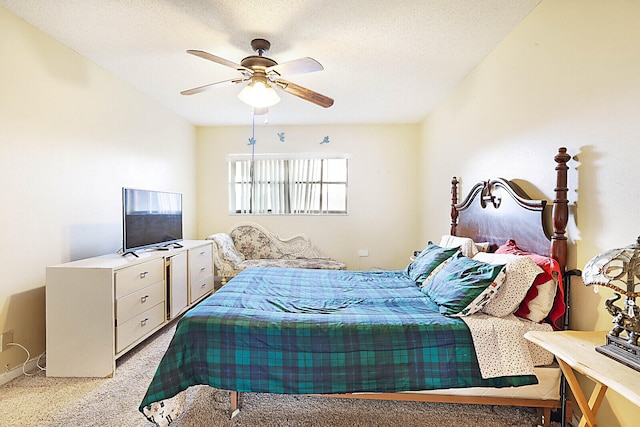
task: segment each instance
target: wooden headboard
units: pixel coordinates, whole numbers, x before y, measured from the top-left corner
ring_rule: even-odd
[[[480,182],[471,189],[465,199],[458,203],[458,181],[456,177],[452,178],[451,187],[452,200],[451,207],[451,235],[469,237],[478,242],[489,242],[494,249],[510,239],[514,240],[521,249],[554,258],[559,262],[563,272],[566,265],[567,247],[566,227],[568,221],[567,178],[568,162],[571,157],[563,146],[554,157],[556,174],[555,198],[550,206],[546,200],[533,200],[515,183],[501,178]],[[545,224],[545,218],[550,217],[544,212],[551,208],[551,224]]]

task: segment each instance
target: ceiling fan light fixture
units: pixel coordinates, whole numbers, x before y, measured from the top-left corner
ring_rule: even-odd
[[[331,107],[334,103],[333,99],[288,81],[280,77],[286,74],[297,74],[314,72],[323,70],[322,64],[310,57],[305,57],[279,64],[272,59],[263,55],[270,49],[270,43],[264,39],[255,39],[251,41],[251,46],[257,55],[252,55],[245,58],[239,64],[201,50],[187,50],[188,53],[213,62],[220,64],[238,71],[242,74],[242,78],[231,79],[210,84],[179,92],[183,95],[190,95],[202,92],[211,88],[220,86],[244,83],[250,80],[247,85],[238,96],[243,102],[253,107],[254,113],[261,109],[265,110],[269,107],[278,103],[280,98],[274,89],[274,85],[284,92],[324,108]]]
[[[281,100],[276,91],[266,82],[258,80],[250,83],[239,93],[238,98],[243,102],[256,108],[264,108],[272,106],[276,104]]]

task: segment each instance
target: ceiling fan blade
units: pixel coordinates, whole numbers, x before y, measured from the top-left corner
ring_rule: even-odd
[[[323,66],[317,61],[314,59],[309,57],[306,57],[283,63],[266,68],[265,73],[275,72],[279,75],[297,74],[314,72],[324,70]]]
[[[326,96],[287,81],[282,79],[278,79],[273,82],[277,84],[277,86],[283,90],[288,93],[299,97],[307,101],[311,102],[324,108],[327,108],[333,105],[334,101],[333,99]]]
[[[199,93],[214,87],[218,87],[227,86],[232,84],[236,84],[249,80],[247,79],[232,79],[209,84],[187,90],[181,91],[180,94],[185,95],[191,95]]]
[[[212,61],[240,71],[244,71],[252,74],[253,72],[252,70],[241,65],[225,59],[209,53],[199,50],[187,50],[187,53],[200,57],[204,59]]]

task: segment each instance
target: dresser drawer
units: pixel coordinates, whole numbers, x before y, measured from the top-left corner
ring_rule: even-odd
[[[196,301],[200,298],[214,290],[214,277],[215,276],[211,275],[197,282],[191,282],[190,299],[190,303],[194,303]]]
[[[164,280],[164,259],[160,258],[120,270],[115,271],[115,295],[117,299],[155,283]]]
[[[116,316],[117,324],[123,324],[137,315],[142,313],[160,303],[164,302],[165,298],[165,294],[164,281],[156,282],[156,283],[134,292],[116,300]]]
[[[200,247],[189,250],[189,260],[190,280],[192,284],[202,280],[213,274],[213,269],[212,246],[210,245]]]
[[[130,320],[116,327],[116,353],[118,353],[133,343],[140,338],[153,331],[165,321],[165,310],[164,303],[160,303],[146,311],[136,316]]]

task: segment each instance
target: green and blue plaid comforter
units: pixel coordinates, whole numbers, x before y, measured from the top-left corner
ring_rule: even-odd
[[[403,271],[347,271],[282,268],[252,268],[242,272],[221,289],[185,314],[178,324],[172,341],[163,358],[140,406],[140,410],[151,403],[170,398],[192,385],[205,384],[216,388],[234,391],[303,394],[365,392],[388,392],[483,386],[498,387],[537,384],[535,376],[482,379],[469,330],[462,320],[441,315],[437,307]]]

